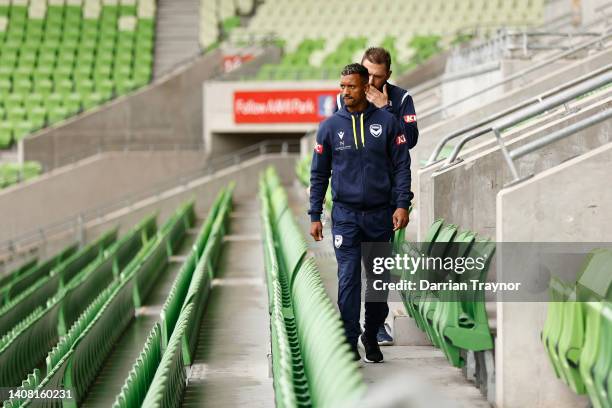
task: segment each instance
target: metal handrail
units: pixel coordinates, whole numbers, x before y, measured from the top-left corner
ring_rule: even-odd
[[[612,36],[612,30],[606,30],[600,37],[594,40],[587,41],[575,47],[573,47],[568,51],[564,51],[545,60],[507,77],[502,80],[488,86],[458,100],[440,107],[432,111],[429,111],[427,114],[420,118],[421,121],[440,112],[444,112],[449,108],[454,107],[459,104],[469,100],[474,97],[485,93],[495,89],[512,81],[522,78],[527,74],[531,73],[540,69],[548,66],[552,63],[577,52],[597,44],[601,44]]]
[[[570,88],[591,78],[593,78],[612,69],[612,63],[608,65],[551,89],[537,96],[521,102],[487,117],[473,124],[464,127],[447,135],[436,145],[425,166],[426,167],[435,163],[438,161],[438,157],[444,146],[450,141],[466,133],[477,129],[485,125],[533,104],[542,103],[544,99]],[[490,127],[485,130],[489,132],[492,128]]]
[[[561,93],[538,105],[528,107],[525,109],[516,113],[500,123],[473,134],[464,137],[455,148],[446,161],[445,166],[450,166],[456,159],[463,146],[468,142],[490,132],[494,133],[499,143],[501,143],[501,132],[521,122],[567,102],[601,87],[609,84],[612,80],[612,70],[608,70],[607,72],[587,81],[580,85]],[[504,149],[502,142],[502,151]]]
[[[32,245],[33,242],[45,241],[47,236],[53,235],[64,231],[82,227],[84,223],[100,217],[113,211],[130,206],[137,202],[149,197],[158,196],[163,192],[179,186],[186,186],[194,180],[214,173],[225,168],[235,165],[245,160],[271,153],[289,153],[299,147],[299,140],[271,139],[254,144],[217,158],[214,158],[207,162],[205,166],[196,170],[182,174],[176,178],[159,183],[152,187],[135,193],[131,193],[112,201],[82,212],[75,216],[70,217],[27,232],[19,236],[0,243],[0,252],[12,252],[17,245],[22,246]]]
[[[612,109],[606,109],[583,120],[549,134],[541,138],[526,144],[509,152],[505,149],[501,149],[505,156],[505,159],[509,166],[513,177],[512,184],[522,180],[519,178],[518,171],[514,164],[514,160],[533,152],[552,143],[570,136],[580,131],[609,119],[612,117]]]

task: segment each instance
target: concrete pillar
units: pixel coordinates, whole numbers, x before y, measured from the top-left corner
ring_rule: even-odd
[[[608,233],[612,227],[612,191],[606,182],[612,170],[612,142],[545,171],[522,183],[500,191],[496,199],[497,217],[497,242],[609,242]],[[547,303],[498,302],[498,334],[496,354],[496,398],[497,408],[531,407],[536,408],[573,408],[587,405],[588,397],[575,395],[562,381],[556,378],[540,338],[546,315]]]

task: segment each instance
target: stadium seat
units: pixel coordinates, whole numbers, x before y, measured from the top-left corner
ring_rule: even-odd
[[[276,405],[296,406],[295,400],[304,405],[323,406],[335,406],[359,397],[364,392],[364,384],[359,372],[351,361],[352,357],[344,338],[343,329],[336,310],[327,296],[313,259],[304,260],[306,245],[288,207],[287,197],[277,175],[271,168],[262,175],[260,182],[260,195],[262,202],[262,217],[264,221],[264,259],[268,289],[272,338],[272,365]],[[317,335],[322,331],[326,332],[326,336]],[[312,330],[316,326],[319,330]]]
[[[575,392],[579,394],[588,393],[593,402],[605,401],[607,394],[605,388],[610,365],[609,361],[612,354],[608,347],[601,347],[603,339],[609,340],[605,319],[606,307],[612,296],[612,280],[607,272],[612,255],[612,250],[600,249],[589,253],[578,275],[576,285],[565,284],[553,276],[550,283],[550,299],[546,321],[542,333],[542,340],[556,374]]]
[[[95,91],[102,94],[103,98],[90,98],[82,107],[92,108],[94,102],[102,103],[113,97],[115,88],[119,95],[150,82],[152,61],[154,30],[155,2],[147,0],[129,0],[113,4],[99,1],[57,0],[33,2],[7,3],[0,13],[0,102],[12,93],[27,94],[34,93],[46,96],[57,93],[67,96],[77,91],[84,95]],[[70,115],[76,113],[74,96],[72,101],[66,101]],[[35,124],[40,125],[40,115],[36,114]],[[49,112],[49,118],[55,119],[59,116]]]

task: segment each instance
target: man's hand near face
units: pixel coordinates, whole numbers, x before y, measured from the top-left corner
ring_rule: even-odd
[[[366,97],[369,102],[373,104],[378,108],[381,108],[387,105],[388,103],[387,85],[385,84],[383,87],[383,92],[378,91],[375,87],[371,85],[367,88],[366,93]]]

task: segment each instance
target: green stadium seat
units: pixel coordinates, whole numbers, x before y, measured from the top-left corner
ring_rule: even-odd
[[[25,96],[23,94],[12,92],[8,97],[4,99],[4,106],[9,110],[13,108],[20,107],[24,105]]]
[[[114,53],[111,51],[106,51],[108,50],[101,49],[96,56],[95,63],[97,65],[108,65],[108,66],[112,65],[114,58]]]
[[[83,39],[91,39],[96,40],[98,36],[99,28],[97,19],[91,20],[92,19],[83,20],[82,26],[81,35]]]
[[[586,317],[585,324],[585,340],[579,360],[580,361],[579,370],[587,392],[591,400],[595,402],[593,405],[602,407],[606,406],[604,400],[600,399],[600,393],[595,384],[594,374],[596,365],[599,358],[601,358],[600,353],[604,353],[605,343],[602,343],[602,324],[603,320],[602,316],[603,304],[600,302],[587,302],[584,304]]]
[[[114,88],[114,83],[109,79],[96,79],[95,82],[95,87],[96,93],[98,93],[102,94],[105,100],[109,99],[112,97]]]
[[[82,98],[81,94],[77,93],[70,93],[72,94],[67,95],[65,99],[64,100],[63,106],[67,109],[70,114],[75,114],[81,111],[82,105]]]
[[[66,96],[72,93],[74,88],[74,82],[69,79],[61,79],[63,80],[55,81],[55,91],[63,96]]]
[[[6,96],[10,94],[12,86],[11,80],[7,79],[1,79],[0,77],[0,100],[5,98]]]
[[[17,64],[18,58],[18,54],[16,50],[9,50],[8,48],[4,48],[4,46],[3,46],[1,55],[0,56],[0,64],[1,66],[10,67],[15,67]]]
[[[63,95],[59,93],[50,93],[52,94],[47,95],[45,99],[44,105],[47,111],[50,112],[56,108],[61,107],[63,103]]]
[[[94,82],[90,79],[86,78],[84,79],[78,79],[75,83],[75,87],[76,91],[82,94],[82,95],[92,93],[94,89]]]
[[[39,107],[43,105],[44,101],[44,98],[42,94],[36,93],[29,93],[27,97],[24,101],[24,107],[28,110],[29,110],[35,107]]]
[[[609,347],[601,347],[605,344],[610,344],[610,328],[605,326],[606,306],[612,296],[612,279],[608,272],[612,251],[600,248],[590,253],[577,275],[578,279],[575,286],[563,282],[554,276],[551,279],[549,288],[550,298],[546,320],[542,332],[542,341],[557,376],[577,394],[588,393],[594,406],[607,406],[601,402],[607,401],[606,380],[612,366],[612,352]]]
[[[62,36],[62,30],[61,26],[55,25],[48,25],[43,35],[46,41],[57,41],[59,42]]]
[[[118,0],[117,4],[88,5],[76,0],[47,2],[44,10],[39,8],[37,1],[16,0],[20,4],[6,5],[0,4],[0,13],[8,17],[7,30],[0,32],[0,103],[3,117],[11,117],[11,132],[18,129],[18,136],[22,137],[27,122],[39,129],[48,119],[53,122],[64,114],[56,108],[66,108],[70,113],[77,112],[83,107],[91,108],[94,102],[101,103],[117,94],[124,94],[150,81],[153,61],[152,56],[155,27],[153,18],[136,18],[136,13],[152,16],[148,1],[139,11],[139,0]],[[24,106],[22,95],[33,95]],[[59,100],[57,95],[66,95],[66,102]],[[101,7],[101,15],[96,14],[95,7]],[[23,109],[27,111],[28,121],[23,117]],[[84,19],[84,14],[97,17]],[[9,130],[5,129],[4,135],[9,135]]]
[[[6,80],[10,82],[11,80],[14,69],[15,68],[10,67],[0,66],[0,80]]]
[[[32,79],[33,69],[34,68],[28,67],[18,67],[14,70],[13,75],[13,81],[16,82],[24,80],[28,80]]]
[[[0,147],[5,148],[10,147],[13,142],[13,132],[12,123],[4,121],[0,121]]]
[[[82,65],[80,64],[88,65],[92,66],[95,60],[95,54],[93,50],[89,51],[81,49],[79,49],[79,51],[77,55],[77,65]]]
[[[612,344],[612,304],[606,301],[602,303],[601,319],[600,342],[602,346],[598,352],[598,358],[593,370],[593,382],[595,391],[597,391],[600,401],[604,401],[609,404],[612,399],[612,369],[612,348],[608,345]]]
[[[41,40],[41,38],[38,38],[28,37],[22,45],[21,48],[21,52],[24,53],[30,53],[35,55],[36,56],[38,52],[40,46]]]
[[[21,51],[19,56],[18,65],[30,66],[34,66],[37,60],[37,56],[36,51],[28,50],[24,49],[24,47],[22,47]]]
[[[70,116],[70,112],[65,107],[61,106],[57,106],[48,110],[48,122],[52,125],[61,122]]]
[[[25,120],[17,122],[14,126],[14,138],[16,142],[17,142],[25,138],[35,130],[35,126],[32,122]]]
[[[137,88],[137,86],[136,82],[130,79],[124,79],[118,81],[116,86],[117,92],[120,95],[126,94]]]
[[[27,79],[21,79],[23,80],[16,81],[14,82],[13,87],[13,92],[19,92],[17,93],[27,94],[31,92],[32,88],[33,85],[31,80]]]
[[[38,65],[37,70],[46,69],[44,70],[49,70],[49,78],[52,68],[56,65],[57,57],[57,53],[53,50],[41,50],[38,56]]]
[[[98,44],[96,39],[92,39],[86,38],[80,42],[79,47],[79,52],[95,53],[97,49],[97,44]]]
[[[132,69],[130,65],[117,65],[119,66],[115,66],[115,68],[112,73],[112,75],[115,80],[124,79],[128,79],[132,77]]]
[[[133,53],[129,52],[131,53],[118,53],[115,59],[115,64],[118,65],[126,65],[131,66],[133,63],[134,57]]]
[[[85,94],[83,100],[83,109],[86,110],[96,107],[100,105],[105,101],[109,99],[109,97],[104,97],[106,96],[101,93],[93,92],[94,93]]]
[[[47,113],[46,109],[41,106],[33,106],[27,110],[27,120],[32,123],[34,131],[44,127],[46,121],[46,117]]]
[[[76,59],[76,55],[74,51],[75,50],[63,49],[59,52],[58,59],[58,68],[60,68],[64,66],[72,67],[74,64]]]
[[[53,83],[50,79],[44,78],[35,78],[34,87],[34,91],[38,93],[39,93],[45,97],[51,94],[53,90]]]

